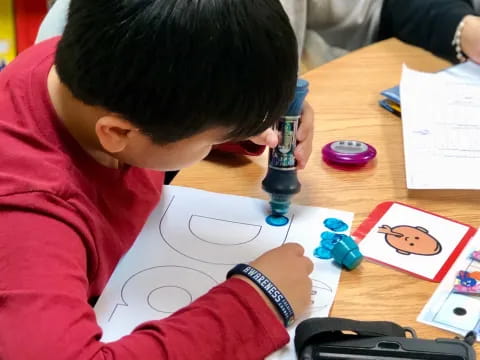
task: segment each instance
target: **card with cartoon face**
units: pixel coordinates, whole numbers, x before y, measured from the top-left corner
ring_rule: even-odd
[[[378,205],[375,209],[353,234],[359,245],[361,251],[366,258],[413,274],[425,279],[437,282],[441,280],[465,246],[475,233],[476,229],[468,225],[397,202],[386,202]]]

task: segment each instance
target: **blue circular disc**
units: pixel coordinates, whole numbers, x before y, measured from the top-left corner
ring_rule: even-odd
[[[348,229],[348,225],[346,223],[339,219],[333,218],[328,218],[324,220],[324,224],[328,229],[332,231],[339,232],[345,231]]]
[[[332,250],[336,244],[340,241],[345,241],[345,238],[347,238],[347,235],[343,234],[334,233],[332,232],[326,231],[321,233],[321,240],[320,245],[330,250]]]
[[[338,241],[338,237],[336,233],[328,232],[330,231],[328,231],[322,232],[320,245],[329,250],[332,250],[334,246]]]
[[[327,231],[325,231],[321,233],[321,238],[322,240],[333,241],[337,236],[337,234],[333,232]]]
[[[338,242],[337,240],[323,239],[321,242],[321,246],[329,250],[332,250],[337,242]]]
[[[283,226],[287,224],[288,224],[289,220],[287,217],[283,216],[280,216],[270,215],[266,217],[266,223],[272,226]]]
[[[319,247],[317,247],[314,252],[314,256],[321,259],[330,259],[333,257],[331,251],[328,249],[321,246]]]

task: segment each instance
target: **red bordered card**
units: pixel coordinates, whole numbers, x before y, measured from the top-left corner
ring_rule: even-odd
[[[386,265],[430,281],[440,282],[461,252],[476,232],[476,228],[451,219],[398,202],[385,202],[378,205],[353,234],[364,256],[369,260]]]

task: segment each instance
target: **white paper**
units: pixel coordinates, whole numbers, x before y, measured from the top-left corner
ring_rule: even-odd
[[[469,61],[450,67],[436,74],[440,76],[454,77],[463,81],[468,81],[478,83],[480,82],[480,66],[472,61]]]
[[[480,183],[476,174],[480,164],[480,123],[478,119],[480,111],[480,67],[470,63],[461,67],[435,74],[423,73],[411,70],[404,65],[400,87],[402,106],[402,118],[407,187],[411,189],[480,189]]]
[[[475,250],[480,249],[480,233],[477,231],[476,235],[470,241],[435,291],[433,295],[425,306],[417,319],[420,322],[450,331],[464,336],[468,332],[472,330],[479,332],[480,328],[480,297],[478,296],[453,293],[452,289],[454,285],[456,276],[459,271],[480,271],[480,263],[471,259],[470,255]]]
[[[359,245],[361,251],[364,256],[393,266],[424,277],[433,280],[436,275],[465,235],[470,227],[441,217],[409,207],[394,203],[372,228]]]
[[[289,214],[290,223],[282,227],[272,227],[264,221],[269,212],[269,206],[266,201],[244,197],[232,196],[173,186],[164,186],[161,203],[152,213],[134,245],[119,263],[95,307],[96,318],[103,331],[102,341],[110,342],[130,333],[136,326],[147,320],[160,319],[187,305],[214,286],[223,281],[228,270],[238,263],[249,262],[268,250],[279,246],[286,242],[298,242],[304,246],[305,252],[316,263],[312,277],[314,286],[312,297],[313,304],[307,316],[328,316],[337,289],[341,269],[330,260],[321,260],[313,257],[313,253],[320,241],[320,234],[326,230],[322,221],[329,217],[340,218],[351,227],[353,213],[328,209],[293,205]],[[288,347],[273,355],[272,359],[295,359],[292,342]]]

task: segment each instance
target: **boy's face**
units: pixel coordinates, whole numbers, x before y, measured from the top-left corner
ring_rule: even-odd
[[[125,131],[118,131],[110,129],[110,134],[105,140],[105,129],[99,131],[97,123],[97,135],[105,150],[109,151],[113,156],[122,162],[136,167],[152,169],[162,171],[178,170],[189,166],[205,158],[211,150],[213,145],[224,143],[228,132],[225,128],[212,128],[187,138],[172,143],[160,145],[153,142],[151,138],[135,128]],[[121,143],[123,145],[112,152],[111,142],[115,144]],[[112,132],[115,139],[112,140]]]
[[[227,131],[223,129],[214,128],[170,144],[160,145],[154,143],[149,136],[141,135],[132,146],[126,149],[131,160],[131,164],[139,167],[165,171],[178,170],[189,166],[204,159],[212,150],[212,146],[225,142]]]

